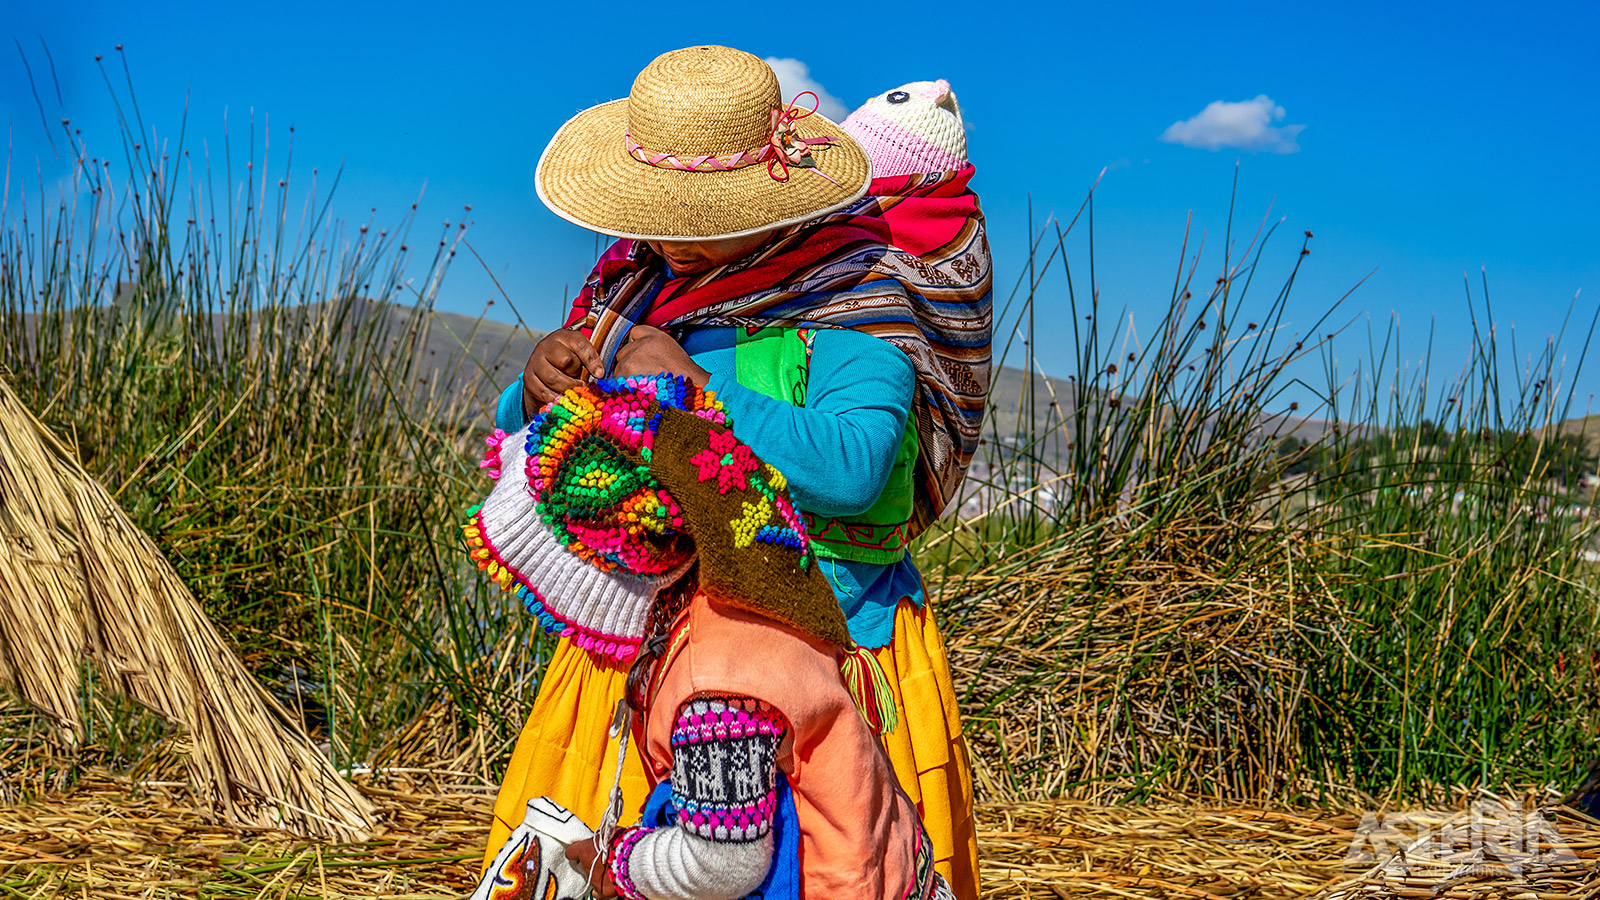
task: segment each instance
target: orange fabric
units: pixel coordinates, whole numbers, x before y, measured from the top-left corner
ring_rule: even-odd
[[[930,867],[918,885],[914,854],[922,829],[914,804],[899,787],[887,756],[842,684],[834,647],[788,630],[752,613],[712,603],[698,595],[685,614],[688,637],[679,652],[666,658],[643,723],[642,751],[656,780],[669,776],[672,765],[671,736],[681,704],[696,696],[747,696],[767,701],[783,713],[791,729],[780,751],[779,763],[789,778],[800,828],[801,897],[894,900],[924,895],[933,875]]]
[[[900,727],[881,738],[903,789],[914,803],[933,845],[937,871],[946,878],[956,899],[976,900],[978,894],[976,829],[973,817],[971,768],[945,649],[931,611],[902,600],[896,611],[892,643],[873,652],[885,673],[901,716]]]

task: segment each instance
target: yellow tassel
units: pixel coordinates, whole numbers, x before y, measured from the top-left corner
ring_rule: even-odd
[[[867,723],[880,735],[892,733],[899,725],[899,716],[887,677],[876,659],[870,651],[858,645],[846,651],[840,663],[841,674],[848,691]]]

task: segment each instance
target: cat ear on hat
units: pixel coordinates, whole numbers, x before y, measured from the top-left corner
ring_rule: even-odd
[[[939,79],[934,82],[936,89],[931,98],[936,105],[948,110],[956,116],[958,122],[964,126],[964,120],[962,120],[960,107],[955,94],[946,79]]]

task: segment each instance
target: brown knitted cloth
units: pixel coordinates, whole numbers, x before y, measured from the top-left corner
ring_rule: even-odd
[[[786,493],[783,475],[758,459],[727,428],[681,410],[665,410],[650,459],[651,472],[668,489],[682,511],[685,528],[694,540],[699,554],[700,589],[714,602],[747,610],[845,649],[853,646],[844,615],[833,592],[800,534],[799,520]]]

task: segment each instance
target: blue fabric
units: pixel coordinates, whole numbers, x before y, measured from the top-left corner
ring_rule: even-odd
[[[524,388],[523,376],[519,375],[515,381],[502,392],[499,398],[495,419],[496,428],[509,434],[518,432],[527,425],[531,418],[525,415],[523,406]]]
[[[924,605],[925,597],[921,575],[908,554],[896,563],[885,565],[844,560],[819,558],[819,567],[831,585],[847,618],[847,626],[853,641],[867,649],[880,649],[892,641],[895,611],[901,599],[907,599],[919,608]]]
[[[731,328],[697,328],[683,335],[682,345],[696,363],[713,374],[707,388],[715,392],[733,418],[735,434],[764,459],[784,473],[797,506],[806,511],[827,516],[855,514],[871,507],[888,479],[911,406],[915,372],[905,354],[883,340],[853,330],[819,329],[814,340],[805,407],[796,407],[741,386],[734,380],[736,331]],[[832,560],[822,567],[845,613],[852,638],[864,648],[879,649],[892,639],[894,611],[902,597],[921,607],[925,599],[920,575],[909,557],[889,565]],[[522,406],[522,381],[520,377],[500,396],[495,425],[505,432],[519,432],[529,420]]]
[[[663,781],[655,786],[648,796],[642,809],[639,824],[644,827],[655,828],[674,827],[676,823],[675,818],[678,809],[673,800],[673,790],[670,781]]]
[[[775,777],[778,805],[772,826],[774,854],[767,875],[760,886],[746,897],[758,900],[799,900],[800,893],[799,828],[798,817],[791,790],[785,775],[780,769]],[[640,825],[653,828],[676,827],[677,806],[672,801],[673,794],[671,782],[662,782],[651,791],[641,812]]]

